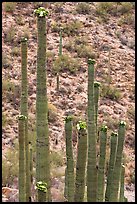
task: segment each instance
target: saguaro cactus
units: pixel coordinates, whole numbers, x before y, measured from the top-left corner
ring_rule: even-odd
[[[26,199],[27,203],[29,201],[30,191],[29,174],[29,146],[28,131],[28,88],[27,71],[27,38],[22,38],[21,43],[21,74],[22,78],[21,83],[21,115],[25,115],[27,118],[25,121],[25,152],[26,162],[25,166],[26,180]]]
[[[125,171],[125,167],[122,163],[121,165],[121,173],[120,186],[120,193],[119,202],[124,202],[124,183]]]
[[[113,173],[116,157],[117,146],[118,140],[118,134],[116,132],[112,132],[111,134],[111,138],[110,153],[109,163],[107,177],[107,182],[105,196],[105,201],[108,202],[109,202],[110,198],[110,192],[112,187],[111,185],[113,177]]]
[[[100,136],[100,155],[99,160],[98,175],[98,187],[97,198],[97,202],[102,202],[104,201],[105,185],[105,169],[106,153],[107,137],[107,126],[102,125],[104,126],[101,127]]]
[[[67,185],[66,189],[67,189],[66,193],[67,193],[66,197],[68,201],[69,202],[73,202],[74,200],[74,162],[73,157],[72,140],[72,118],[71,116],[67,116],[65,119],[65,130],[66,146],[66,150],[67,166],[66,171],[67,175],[66,184]]]
[[[117,149],[116,158],[113,174],[112,186],[110,195],[111,195],[110,198],[110,202],[119,202],[119,187],[121,172],[121,167],[122,155],[124,142],[125,134],[125,127],[126,123],[123,121],[122,120],[119,124],[118,135],[118,144]]]
[[[87,150],[87,131],[86,122],[79,121],[78,125],[77,123],[78,135],[78,147],[77,154],[76,171],[76,176],[75,187],[75,191],[74,202],[83,202],[84,198],[85,186],[85,172],[86,168]]]
[[[49,145],[48,124],[48,114],[47,93],[47,83],[46,62],[46,18],[44,18],[48,15],[48,11],[44,10],[46,9],[42,7],[39,8],[33,11],[37,17],[38,42],[37,59],[37,75],[36,96],[36,146],[36,181],[38,182],[47,183],[47,193],[44,192],[38,188],[38,202],[51,201],[50,188],[50,172]]]
[[[98,107],[99,93],[100,83],[96,81],[94,83],[94,96],[95,110],[95,123],[96,129],[95,127],[96,131],[96,138],[97,136],[98,129],[97,131],[98,128],[97,127],[98,123],[97,125],[98,113]]]
[[[96,159],[96,136],[95,123],[95,119],[94,100],[94,67],[95,61],[91,59],[89,59],[88,62],[88,154],[87,173],[87,201],[90,202],[96,202],[97,198],[97,176]]]
[[[27,120],[27,117],[23,115],[19,115],[18,120],[20,121],[18,121],[19,137],[19,202],[26,202],[26,182],[25,165],[25,120]]]

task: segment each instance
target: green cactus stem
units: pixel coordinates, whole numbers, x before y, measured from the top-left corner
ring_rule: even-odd
[[[64,192],[64,196],[66,199],[67,200],[68,199],[67,194],[68,196],[68,190],[67,192],[68,188],[67,190],[68,185],[67,182],[68,181],[67,174],[68,176],[67,171],[67,166],[65,169],[65,185]]]
[[[27,120],[25,120],[25,152],[26,162],[25,166],[26,178],[26,201],[29,201],[30,191],[29,174],[29,146],[28,129],[28,88],[27,71],[27,46],[28,48],[27,42],[27,38],[22,38],[21,41],[21,78],[22,76],[21,85],[21,114],[26,116],[27,118]]]
[[[66,197],[68,201],[69,202],[73,202],[74,200],[74,162],[73,157],[72,140],[72,116],[67,116],[65,119],[65,130],[66,146],[66,150],[67,166],[66,172],[67,174],[67,183],[66,181],[67,187],[66,186],[67,191],[67,195]]]
[[[122,120],[119,124],[118,135],[118,144],[117,149],[116,158],[113,174],[112,186],[111,191],[110,202],[119,202],[119,186],[121,174],[121,167],[122,157],[123,149],[125,134],[125,129],[126,123],[123,121]]]
[[[57,73],[57,79],[56,77],[57,81],[57,91],[59,91],[59,73]]]
[[[104,202],[105,198],[104,200],[105,190],[105,172],[106,158],[106,154],[107,138],[107,126],[103,125],[101,128],[100,135],[100,153],[99,160],[98,175],[98,189],[97,198],[97,202]]]
[[[85,183],[85,172],[86,168],[87,150],[87,131],[86,122],[80,121],[79,122],[77,125],[78,133],[78,149],[77,154],[76,171],[76,176],[75,187],[75,191],[74,202],[82,202],[84,201]]]
[[[51,201],[50,182],[50,162],[49,155],[50,157],[49,146],[48,124],[48,119],[47,88],[47,80],[46,59],[46,20],[45,16],[49,15],[48,14],[48,11],[44,10],[46,9],[42,7],[39,8],[33,11],[37,17],[38,42],[37,55],[37,74],[36,95],[36,180],[37,182],[41,181],[47,183],[47,191],[46,193],[42,191],[38,188],[38,202],[45,202],[45,201],[49,202]]]
[[[94,68],[95,60],[89,59],[88,62],[88,154],[87,173],[87,202],[96,202],[97,198],[97,176],[96,159],[96,140],[95,119],[94,100]]]
[[[100,83],[96,81],[94,83],[94,96],[95,110],[95,118],[96,132],[96,138],[98,134],[97,135],[98,131],[98,126],[97,122],[98,118],[97,119],[98,115],[98,107],[99,93]],[[97,139],[98,141],[98,138]]]
[[[112,183],[113,173],[115,162],[116,158],[116,154],[118,141],[118,134],[116,132],[112,132],[111,135],[111,140],[110,151],[110,155],[108,169],[107,178],[107,182],[105,196],[105,201],[108,202],[109,202],[110,198],[110,192]]]
[[[33,182],[33,160],[32,149],[32,145],[30,141],[29,143],[29,159],[30,173],[30,188],[32,186]],[[30,193],[29,202],[32,202],[31,195]]]
[[[122,163],[121,168],[121,174],[120,187],[120,193],[119,202],[124,202],[124,183],[125,171],[125,167]]]
[[[18,118],[18,122],[19,138],[19,202],[26,202],[26,182],[25,165],[25,161],[26,163],[25,158],[25,122],[27,119],[27,117],[23,115],[19,115]]]

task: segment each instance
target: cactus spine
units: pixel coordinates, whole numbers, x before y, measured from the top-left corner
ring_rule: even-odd
[[[74,162],[73,158],[72,141],[72,118],[71,116],[67,116],[65,119],[65,130],[66,146],[66,150],[67,166],[66,170],[67,176],[66,182],[67,186],[66,188],[68,190],[66,191],[67,193],[66,197],[68,201],[69,202],[73,202],[74,200]]]
[[[121,173],[120,186],[120,193],[119,202],[124,202],[124,181],[125,171],[125,167],[122,163],[121,168]]]
[[[42,188],[38,188],[38,202],[50,201],[51,200],[50,189],[50,169],[49,150],[49,146],[48,125],[48,114],[47,93],[47,84],[46,86],[47,81],[46,76],[47,78],[46,67],[46,20],[45,16],[49,15],[48,14],[48,11],[44,10],[46,9],[42,7],[39,8],[33,11],[37,17],[38,42],[37,59],[37,76],[36,97],[36,147],[36,180],[38,184],[38,182],[47,183],[47,192],[40,190]]]
[[[25,177],[26,179],[25,168],[25,123],[26,125],[25,121],[27,120],[27,117],[23,115],[19,115],[18,120],[19,137],[19,202],[26,202],[26,181]]]
[[[112,187],[111,185],[113,176],[113,172],[115,163],[116,155],[117,148],[118,138],[118,134],[116,132],[112,132],[111,135],[111,140],[110,153],[109,164],[108,168],[107,181],[105,196],[105,201],[108,202],[109,202],[110,198],[110,191]]]
[[[124,142],[125,134],[125,127],[126,123],[123,121],[122,120],[119,124],[118,135],[118,144],[117,149],[116,158],[113,174],[113,178],[111,191],[110,196],[110,202],[119,202],[119,187],[121,172],[121,167],[122,155]]]
[[[107,137],[107,126],[103,126],[101,127],[100,138],[100,155],[99,160],[98,175],[98,187],[97,202],[103,202],[104,200],[104,196],[105,190],[104,192],[105,188],[104,190],[105,184],[105,169],[106,153]]]
[[[26,199],[27,203],[29,201],[30,191],[29,174],[29,146],[28,131],[28,89],[27,72],[27,38],[22,38],[21,43],[21,74],[22,78],[21,87],[21,115],[25,115],[27,118],[25,121],[25,152],[26,162],[25,166],[26,178]]]
[[[75,193],[74,202],[83,202],[84,198],[85,188],[85,171],[86,167],[87,151],[87,130],[86,123],[81,121],[79,121],[78,125],[77,123],[78,135],[78,148],[77,157],[76,170],[76,174],[75,189]]]
[[[90,59],[88,61],[88,154],[87,173],[87,202],[96,202],[97,198],[97,177],[96,160],[96,144],[95,123],[95,119],[94,100],[94,67],[95,61]]]

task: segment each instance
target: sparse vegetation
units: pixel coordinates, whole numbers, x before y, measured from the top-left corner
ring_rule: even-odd
[[[18,176],[18,151],[17,149],[9,148],[11,149],[7,150],[5,158],[3,158],[2,167],[2,185],[5,186],[8,184],[8,185],[12,185],[14,178]]]
[[[58,117],[58,113],[57,115],[58,111],[57,109],[53,104],[49,103],[48,104],[48,118],[49,122],[54,123],[56,120],[57,122]]]
[[[54,73],[61,72],[69,71],[70,73],[74,74],[76,71],[77,70],[80,68],[80,65],[78,60],[73,58],[66,54],[62,54],[62,56],[57,57],[54,62],[53,65],[53,71]]]
[[[78,5],[76,7],[76,11],[80,14],[90,14],[91,9],[90,11],[90,5],[86,2],[82,2],[78,3]]]
[[[7,68],[12,66],[12,64],[10,56],[6,53],[3,52],[2,55],[2,66],[3,68]]]
[[[15,9],[16,5],[16,2],[3,2],[3,4],[5,12],[9,12],[13,13]]]
[[[122,96],[120,90],[114,86],[112,85],[109,86],[104,84],[104,86],[102,83],[101,88],[101,96],[106,98],[110,98],[109,99],[118,101],[121,97]]]
[[[20,51],[19,47],[14,47],[11,52],[12,55],[15,56],[20,56]]]
[[[74,36],[78,34],[79,34],[80,30],[83,26],[83,23],[82,22],[78,20],[75,20],[66,24],[64,24],[62,25],[63,29],[63,33],[67,34],[69,36]]]
[[[10,27],[6,29],[5,34],[5,39],[4,37],[5,42],[12,43],[13,43],[15,38],[16,30],[14,25],[11,25]]]

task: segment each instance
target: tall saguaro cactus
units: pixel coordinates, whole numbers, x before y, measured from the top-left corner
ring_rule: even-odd
[[[27,118],[25,121],[25,152],[26,162],[25,166],[26,180],[26,199],[27,203],[29,201],[30,191],[29,174],[29,146],[28,131],[28,87],[27,70],[27,38],[22,38],[21,43],[21,78],[22,76],[21,85],[21,115],[25,115]]]
[[[99,93],[100,83],[96,81],[94,83],[94,96],[95,110],[95,123],[96,129],[95,127],[96,131],[96,138],[97,136],[97,131],[98,133],[97,129],[99,129],[97,127],[98,123],[97,125],[98,113],[98,107]]]
[[[83,202],[84,198],[85,188],[85,172],[86,168],[87,150],[87,131],[86,122],[79,121],[78,125],[77,123],[78,135],[78,145],[77,156],[76,171],[76,175],[75,188],[75,192],[74,201],[77,202]]]
[[[94,100],[94,67],[95,61],[91,59],[89,59],[88,62],[88,154],[87,173],[87,202],[96,202],[97,198],[97,176],[96,159],[96,136],[95,123],[95,119]]]
[[[110,202],[119,202],[119,186],[121,174],[121,169],[122,155],[124,142],[125,134],[125,127],[126,123],[123,121],[122,120],[119,124],[118,135],[118,144],[117,149],[116,158],[113,174],[112,186],[110,196],[111,194],[110,198]]]
[[[67,176],[66,183],[67,187],[65,188],[67,189],[66,193],[67,193],[66,197],[68,201],[69,202],[73,202],[74,200],[74,162],[73,157],[72,140],[72,116],[67,116],[65,119],[65,130],[66,146],[66,151],[67,165],[66,172]]]
[[[47,83],[46,62],[46,18],[44,18],[48,15],[48,11],[44,10],[46,9],[42,7],[39,8],[33,11],[37,17],[38,42],[37,55],[37,75],[36,96],[36,147],[36,180],[38,184],[38,182],[47,183],[47,192],[43,191],[38,188],[38,202],[51,201],[50,188],[50,162],[49,155],[50,157],[49,146],[48,123],[48,114],[47,93]]]
[[[19,202],[26,202],[26,182],[25,165],[25,122],[27,119],[27,117],[23,115],[19,115],[18,120],[19,137]]]
[[[98,187],[97,198],[97,202],[102,202],[104,201],[105,189],[105,167],[106,157],[106,153],[107,137],[107,126],[102,125],[104,126],[101,127],[100,136],[100,155],[99,160],[98,175]]]
[[[107,177],[107,182],[105,196],[105,201],[108,202],[109,202],[110,198],[110,194],[112,186],[113,173],[116,157],[117,146],[118,140],[118,134],[116,132],[112,132],[111,134],[111,138],[110,153],[109,163]]]

